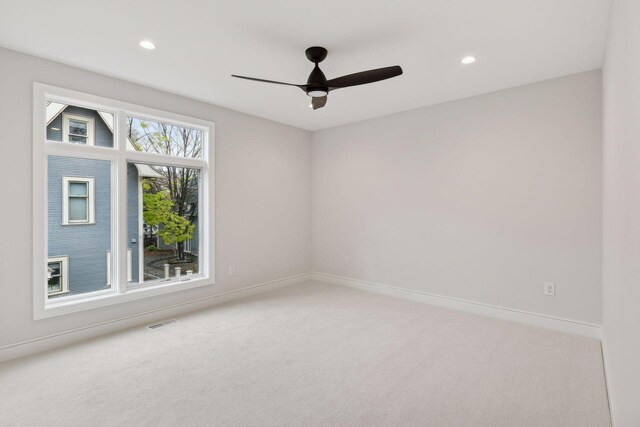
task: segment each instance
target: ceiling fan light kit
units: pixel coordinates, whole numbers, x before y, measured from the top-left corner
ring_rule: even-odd
[[[399,65],[365,71],[339,77],[328,81],[318,64],[326,58],[328,51],[322,47],[316,46],[308,48],[305,52],[308,59],[314,63],[314,67],[309,76],[306,84],[294,84],[236,75],[231,75],[233,77],[268,83],[285,85],[298,87],[304,91],[313,99],[310,106],[314,110],[325,107],[328,93],[333,90],[343,88],[371,83],[387,79],[401,75],[403,73],[402,69]]]

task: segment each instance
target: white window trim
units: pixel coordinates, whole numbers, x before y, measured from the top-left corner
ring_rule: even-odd
[[[70,177],[64,176],[62,184],[62,204],[63,208],[62,215],[62,225],[80,225],[95,224],[95,200],[94,177]],[[69,220],[69,184],[73,182],[80,182],[88,184],[87,209],[87,220]]]
[[[107,282],[105,287],[110,288],[111,286],[111,252],[107,251],[106,255],[107,275]]]
[[[34,319],[42,319],[175,292],[192,288],[211,285],[215,282],[214,214],[215,186],[213,169],[215,164],[214,153],[214,123],[163,111],[34,82],[33,99],[33,208],[36,213],[33,225],[33,264],[34,290],[33,295]],[[47,213],[47,155],[66,156],[111,161],[111,202],[112,258],[110,276],[111,288],[80,296],[70,295],[48,301],[46,286],[47,270],[46,266],[48,241],[47,230],[48,217],[39,213]],[[196,168],[200,170],[199,203],[200,234],[199,247],[200,270],[199,274],[163,282],[150,282],[135,286],[127,286],[127,209],[118,210],[118,206],[127,206],[127,164],[131,162]],[[62,144],[46,140],[45,112],[47,100],[106,112],[114,114],[114,148],[79,144]],[[150,119],[203,130],[203,154],[201,159],[183,158],[151,153],[146,153],[127,150],[126,137],[127,115]]]
[[[65,294],[69,292],[68,280],[69,278],[68,270],[69,266],[69,256],[58,256],[56,257],[52,257],[47,259],[47,269],[49,263],[59,262],[61,265],[61,277],[60,275],[61,283],[61,291],[49,293],[47,288],[47,296],[51,296]]]
[[[95,145],[95,120],[94,118],[78,115],[62,112],[62,134],[63,142],[69,142],[69,119],[73,120],[85,122],[87,123],[87,141],[86,145],[91,146]]]
[[[131,282],[133,281],[132,268],[132,251],[130,247],[128,250],[127,248],[127,283]]]

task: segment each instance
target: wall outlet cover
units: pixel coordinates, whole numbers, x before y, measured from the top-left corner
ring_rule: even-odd
[[[555,283],[553,282],[545,282],[543,291],[545,295],[551,296],[555,296]]]

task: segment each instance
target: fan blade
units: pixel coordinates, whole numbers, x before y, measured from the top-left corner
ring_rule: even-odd
[[[327,86],[331,89],[336,89],[371,83],[387,79],[401,75],[403,72],[401,66],[392,66],[365,71],[339,77],[328,81]]]
[[[321,108],[323,108],[326,104],[327,100],[327,96],[322,96],[324,97],[314,97],[313,96],[311,105],[314,111],[315,110]]]
[[[306,85],[301,85],[282,82],[268,80],[249,77],[236,75],[232,75],[232,77],[238,78],[255,81],[268,83],[284,85],[294,86],[299,88],[305,91]]]

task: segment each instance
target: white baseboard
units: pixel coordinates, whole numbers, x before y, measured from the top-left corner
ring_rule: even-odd
[[[314,272],[312,276],[313,280],[334,284],[401,298],[476,314],[523,323],[531,325],[579,335],[601,340],[601,326],[547,315],[492,305],[439,295],[382,284],[370,282],[322,273]]]
[[[311,273],[305,273],[258,284],[235,290],[214,295],[183,303],[177,304],[95,324],[32,339],[0,347],[0,362],[22,357],[120,330],[142,325],[176,316],[233,300],[297,284],[311,280]]]
[[[609,357],[606,335],[603,329],[601,344],[603,363],[605,381],[607,393],[610,414],[612,426],[614,427],[617,425],[614,418],[614,410],[613,405],[614,397],[612,392],[611,383],[611,363]]]

